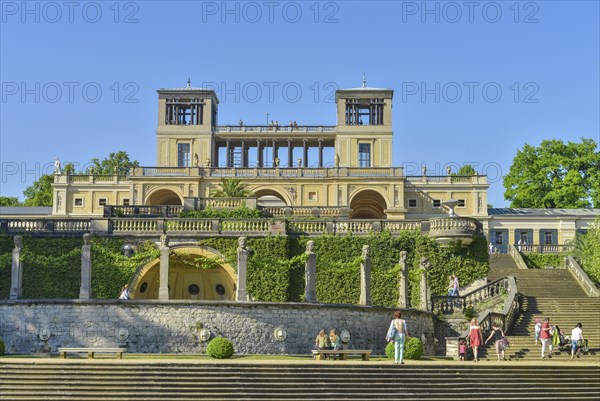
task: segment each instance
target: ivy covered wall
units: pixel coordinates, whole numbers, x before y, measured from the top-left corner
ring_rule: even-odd
[[[248,263],[247,291],[254,300],[275,302],[302,301],[304,293],[304,270],[306,241],[314,240],[317,259],[317,298],[321,303],[357,304],[360,293],[360,268],[362,245],[369,245],[371,260],[371,292],[373,305],[394,307],[398,301],[399,254],[402,249],[408,251],[409,285],[412,306],[418,307],[420,273],[418,267],[421,256],[428,257],[432,267],[428,275],[432,294],[446,294],[448,274],[458,274],[462,286],[486,276],[489,267],[485,238],[478,239],[465,248],[457,244],[442,248],[431,239],[416,232],[405,232],[396,237],[385,232],[366,236],[358,236],[282,237],[248,238],[248,247],[251,251]],[[23,283],[24,298],[32,299],[59,298],[77,298],[79,293],[82,239],[78,238],[38,238],[24,237],[23,262],[24,266]],[[147,241],[93,237],[92,242],[92,290],[94,298],[117,298],[122,285],[130,281],[138,268],[159,257],[159,252],[153,241]],[[8,299],[10,287],[11,253],[14,245],[12,237],[3,234],[0,238],[0,299]],[[209,238],[198,240],[199,244],[218,250],[235,269],[237,264],[237,238]],[[124,244],[133,244],[137,250],[131,258],[123,255]]]

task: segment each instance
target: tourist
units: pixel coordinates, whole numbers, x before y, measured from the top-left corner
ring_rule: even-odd
[[[337,334],[335,329],[331,329],[330,332],[329,337],[331,346],[333,350],[340,350],[344,348],[341,344],[341,340],[339,336]]]
[[[324,329],[321,329],[318,335],[315,340],[315,349],[320,350],[327,350],[332,348],[331,343],[329,338],[326,334]]]
[[[483,342],[481,329],[476,318],[473,318],[470,323],[469,334],[468,341],[469,339],[469,345],[473,350],[474,358],[474,362],[479,362],[478,355],[478,349],[482,342]]]
[[[577,351],[577,357],[579,358],[582,352],[582,348],[584,347],[584,343],[585,341],[583,336],[582,327],[582,323],[578,323],[572,331],[570,339],[571,339],[571,359],[573,359],[575,355],[575,351]]]
[[[455,273],[453,276],[453,296],[458,297],[459,295],[459,280],[457,275]]]
[[[298,128],[298,125],[296,121],[294,120],[293,122],[293,126],[294,128]]]
[[[554,325],[551,330],[552,340],[552,346],[558,348],[564,343],[565,343],[563,334],[562,333],[559,327],[560,326]]]
[[[502,360],[505,360],[505,346],[504,333],[497,323],[492,323],[492,330],[489,337],[486,339],[485,344],[491,339],[493,339],[495,345],[495,349],[497,356],[499,362],[500,360],[500,355],[502,355]]]
[[[240,127],[244,125],[244,123],[242,119],[239,120],[239,125]]]
[[[494,252],[494,246],[491,241],[489,244],[489,253],[491,256]]]
[[[454,283],[453,275],[452,275],[448,276],[449,283],[448,286],[448,296],[452,296],[453,295],[453,291]]]
[[[549,351],[548,358],[552,358],[552,353],[553,347],[551,337],[552,339],[551,327],[550,329],[549,318],[545,318],[543,323],[541,327],[541,332],[540,336],[542,345],[541,356],[542,359],[546,358],[545,351],[546,353],[546,348],[549,344]]]
[[[522,252],[523,248],[522,246],[523,244],[523,240],[521,239],[519,239],[518,244],[518,251],[521,252]]]
[[[404,364],[403,360],[405,336],[408,336],[407,325],[406,320],[402,319],[400,310],[399,311],[394,312],[394,318],[391,322],[388,330],[387,341],[394,341],[395,355],[395,364]]]
[[[539,318],[536,318],[535,321],[534,331],[535,337],[535,345],[537,346],[540,339],[540,335],[541,329],[542,326]]]
[[[127,284],[126,284],[122,287],[121,292],[119,298],[120,299],[129,299],[130,291],[129,285]]]
[[[466,343],[464,339],[461,339],[459,343],[459,357],[460,361],[465,361],[466,349]]]

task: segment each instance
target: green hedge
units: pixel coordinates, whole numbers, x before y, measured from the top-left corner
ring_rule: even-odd
[[[240,207],[242,208],[230,209],[220,209],[208,208],[201,210],[195,210],[180,212],[178,217],[187,218],[261,218],[265,216],[262,210],[258,209],[253,209],[246,207]]]
[[[528,268],[533,269],[543,269],[547,266],[559,267],[564,265],[564,255],[558,254],[548,254],[526,253],[520,253],[523,259]]]
[[[211,358],[222,359],[228,359],[232,357],[234,353],[234,349],[233,345],[231,341],[225,338],[221,337],[216,337],[209,342],[207,346],[206,352]]]
[[[299,302],[304,298],[304,283],[305,247],[309,239],[314,240],[317,259],[317,296],[320,303],[357,304],[360,293],[360,265],[363,245],[370,245],[371,267],[371,296],[373,305],[393,307],[397,305],[399,268],[398,262],[400,250],[408,251],[409,287],[412,306],[418,307],[420,275],[419,264],[421,256],[427,256],[431,264],[428,279],[433,294],[445,294],[447,290],[447,276],[453,272],[458,275],[463,286],[486,275],[489,267],[485,239],[479,239],[465,249],[457,244],[441,248],[435,241],[416,232],[404,232],[397,236],[385,232],[364,236],[339,236],[327,235],[316,237],[274,236],[248,239],[248,247],[251,251],[248,262],[247,287],[249,295],[257,301],[284,302],[288,301]],[[78,298],[80,283],[80,261],[82,240],[78,238],[24,238],[24,298]],[[153,242],[133,242],[137,252],[130,259],[123,255],[122,248],[128,241],[121,239],[92,237],[92,293],[95,298],[117,298],[122,285],[130,281],[138,268],[159,257],[159,251]],[[10,267],[13,244],[12,236],[0,236],[0,298],[7,299],[10,288]],[[222,253],[225,259],[233,268],[237,268],[237,238],[208,238],[197,241],[201,245],[212,248]]]

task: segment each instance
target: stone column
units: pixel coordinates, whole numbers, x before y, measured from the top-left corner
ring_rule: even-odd
[[[371,305],[370,279],[371,267],[371,263],[369,253],[369,245],[364,245],[362,249],[361,277],[361,289],[359,303],[361,305]]]
[[[169,272],[169,255],[170,251],[169,244],[169,240],[168,235],[164,234],[160,236],[160,262],[159,285],[159,293],[158,300],[169,300],[169,290],[168,286]]]
[[[427,272],[430,268],[430,262],[426,257],[422,257],[420,261],[421,274],[420,291],[420,308],[424,310],[430,310],[430,300],[429,291],[427,283]]]
[[[245,302],[248,301],[247,293],[246,289],[247,279],[247,266],[248,254],[249,252],[246,246],[246,237],[241,237],[238,239],[237,258],[237,279],[236,300]]]
[[[307,255],[307,259],[305,263],[305,291],[304,302],[317,303],[316,290],[316,255],[314,252],[314,240],[310,240],[307,242],[305,254]]]
[[[308,143],[307,139],[304,139],[303,142],[303,159],[304,165],[303,163],[304,168],[308,168],[308,152],[309,148],[308,147]]]
[[[11,286],[9,299],[13,300],[18,299],[22,297],[22,268],[23,270],[22,262],[20,257],[21,251],[23,247],[22,242],[22,237],[18,235],[14,237],[14,244],[15,246],[12,252],[12,259],[11,282]]]
[[[292,140],[290,139],[288,139],[288,167],[291,168],[293,167],[293,149]]]
[[[84,244],[81,251],[81,281],[79,299],[90,299],[91,295],[91,273],[92,267],[91,254],[90,233],[83,234],[83,240]]]
[[[318,166],[319,168],[323,168],[323,141],[324,140],[320,139],[318,141]]]
[[[404,309],[409,307],[409,302],[408,279],[408,268],[406,264],[407,254],[403,249],[400,253],[399,263],[400,269],[399,294],[398,307]]]

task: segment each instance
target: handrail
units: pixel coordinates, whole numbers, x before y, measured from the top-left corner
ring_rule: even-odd
[[[446,313],[453,313],[457,306],[464,312],[467,307],[473,306],[476,302],[499,295],[501,290],[508,290],[509,283],[508,278],[503,277],[482,286],[466,294],[459,296],[441,296],[437,295],[431,296],[432,311],[435,313],[439,312]]]
[[[600,297],[600,291],[586,273],[572,256],[566,256],[564,259],[564,264],[565,268],[569,270],[587,294],[591,297]]]
[[[520,253],[514,245],[512,245],[508,244],[508,252],[512,257],[516,264],[519,269],[526,270],[528,269],[528,267],[524,261]]]

